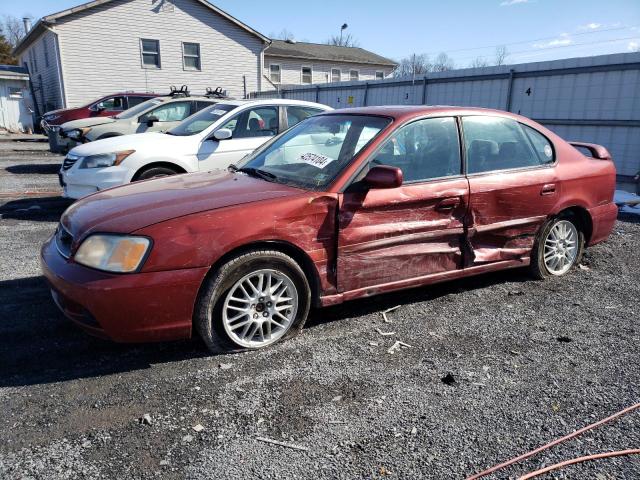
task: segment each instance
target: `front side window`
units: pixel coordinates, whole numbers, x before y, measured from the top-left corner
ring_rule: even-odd
[[[178,122],[183,120],[190,115],[191,107],[191,101],[182,101],[180,102],[173,102],[162,105],[152,110],[141,117],[139,122],[143,123],[149,120],[150,117],[155,117],[157,122]]]
[[[332,69],[331,70],[331,82],[340,82],[341,80],[341,70],[339,69],[334,68]]]
[[[233,110],[238,107],[235,105],[225,104],[219,103],[199,111],[198,113],[190,117],[175,127],[168,131],[169,134],[177,136],[188,136],[197,134],[202,132]]]
[[[274,181],[298,186],[302,188],[321,189],[330,184],[345,167],[349,165],[357,154],[391,122],[389,118],[365,115],[318,115],[304,120],[258,150],[238,165],[246,169],[257,169],[267,172]]]
[[[353,81],[358,81],[359,79],[359,71],[357,70],[351,70],[350,73],[350,80]]]
[[[310,67],[302,67],[301,71],[302,83],[305,84],[311,84],[312,82],[312,68]]]
[[[508,169],[531,167],[553,162],[553,152],[551,152],[550,162],[539,156],[534,149],[532,142],[518,122],[507,118],[484,116],[469,116],[462,119],[467,162],[467,170],[469,174]]]
[[[232,133],[232,138],[244,138],[273,136],[277,135],[279,127],[279,118],[278,107],[272,106],[262,106],[243,111],[239,113],[224,124],[221,128],[229,129]]]
[[[275,64],[271,64],[270,67],[270,78],[271,82],[277,84],[281,83],[281,70],[280,65]]]
[[[451,117],[445,118],[433,118],[416,121],[399,129],[384,143],[379,151],[371,161],[370,166],[386,165],[397,167],[402,170],[405,183],[425,181],[432,179],[458,175],[462,174],[462,168],[457,128],[455,119]]]
[[[145,68],[160,68],[161,65],[160,60],[160,49],[158,40],[148,39],[141,39],[141,44],[142,66]]]
[[[185,70],[201,70],[200,45],[197,43],[183,43],[183,66]]]
[[[95,105],[101,110],[114,111],[120,111],[124,110],[124,106],[125,100],[123,96],[112,97],[104,100]]]
[[[290,127],[309,117],[317,114],[322,112],[323,110],[315,108],[300,106],[288,106],[286,107],[288,126]]]

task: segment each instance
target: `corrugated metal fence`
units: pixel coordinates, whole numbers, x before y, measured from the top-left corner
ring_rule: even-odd
[[[417,104],[472,106],[512,111],[533,118],[567,139],[602,144],[613,154],[620,176],[631,176],[640,170],[640,53],[627,53],[504,66],[468,69],[437,73],[408,79],[394,79],[365,82],[348,82],[289,87],[276,91],[251,93],[252,98],[286,98],[319,102],[337,108],[380,105]]]

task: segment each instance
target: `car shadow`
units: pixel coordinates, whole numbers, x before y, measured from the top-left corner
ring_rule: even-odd
[[[121,373],[150,368],[152,365],[208,356],[203,345],[196,341],[170,342],[159,344],[120,344],[92,337],[73,324],[56,308],[43,276],[0,282],[0,336],[3,340],[0,344],[0,387],[12,387],[42,384]]]
[[[0,344],[0,387],[12,387],[42,384],[123,373],[150,368],[154,365],[186,360],[203,358],[211,356],[199,339],[174,342],[147,344],[121,344],[92,337],[65,318],[52,301],[49,289],[42,276],[0,282],[0,338],[4,339]],[[524,271],[511,270],[435,285],[387,294],[346,303],[339,306],[313,310],[306,325],[308,330],[330,322],[381,312],[391,307],[425,301],[446,295],[500,284],[507,281],[512,283],[531,280]]]
[[[3,204],[0,208],[0,218],[5,219],[9,219],[48,222],[57,222],[62,214],[74,201],[58,196],[56,197],[33,197],[10,201]]]
[[[29,174],[54,175],[58,173],[60,169],[61,165],[59,164],[52,164],[49,163],[45,164],[28,164],[14,165],[6,167],[5,170],[10,173],[15,174]]]

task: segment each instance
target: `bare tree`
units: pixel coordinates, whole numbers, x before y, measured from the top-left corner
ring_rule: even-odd
[[[352,34],[348,33],[341,36],[339,35],[332,35],[325,43],[329,45],[349,47],[359,47],[360,43]]]
[[[494,60],[494,64],[498,66],[506,64],[506,60],[509,55],[508,49],[504,46],[498,46],[500,47],[496,47]]]
[[[425,74],[432,70],[432,65],[427,54],[416,54],[414,53],[400,60],[394,74],[395,77],[404,77]]]
[[[289,29],[284,28],[277,34],[272,33],[269,35],[272,39],[285,40],[285,41],[290,40],[294,40],[295,38],[294,33],[288,30]]]
[[[12,45],[10,46],[15,47],[19,42],[26,34],[23,20],[9,15],[3,15],[2,22],[2,29],[7,41]],[[26,15],[25,18],[33,19],[33,17],[29,15]]]
[[[448,55],[444,52],[441,52],[436,58],[433,65],[433,71],[438,72],[442,72],[447,71],[453,69],[455,65],[453,59]]]
[[[489,62],[483,57],[477,57],[470,63],[469,67],[472,68],[480,68],[489,66]]]

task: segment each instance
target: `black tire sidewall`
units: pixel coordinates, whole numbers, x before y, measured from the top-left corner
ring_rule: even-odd
[[[174,170],[170,169],[166,167],[153,167],[143,171],[137,176],[136,180],[148,180],[156,177],[160,178],[163,176],[170,176],[178,173]]]

